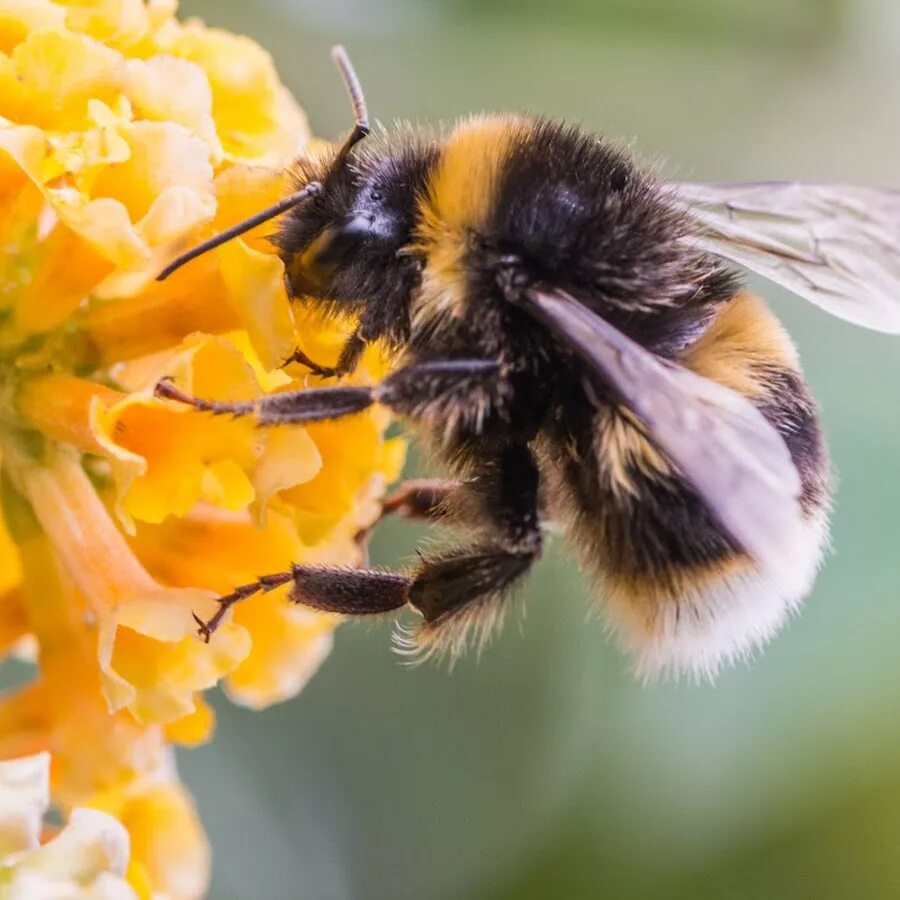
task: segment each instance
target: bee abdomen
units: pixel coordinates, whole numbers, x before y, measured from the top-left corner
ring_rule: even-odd
[[[781,536],[791,565],[778,571],[766,570],[735,548],[694,491],[648,441],[638,426],[614,407],[598,410],[588,416],[571,408],[564,427],[549,436],[542,456],[556,514],[593,575],[610,625],[635,660],[635,669],[645,677],[684,672],[711,678],[725,663],[745,657],[772,637],[810,590],[827,544],[828,461],[815,405],[799,372],[795,351],[784,330],[759,299],[743,292],[724,305],[702,339],[682,358],[682,364],[749,397],[783,437],[800,476],[802,523],[794,532]]]

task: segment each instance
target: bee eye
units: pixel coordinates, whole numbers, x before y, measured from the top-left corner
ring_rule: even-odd
[[[349,215],[339,223],[325,228],[291,263],[288,268],[293,294],[298,296],[307,295],[317,295],[329,282],[337,269],[353,255],[373,228],[374,216],[367,213]]]

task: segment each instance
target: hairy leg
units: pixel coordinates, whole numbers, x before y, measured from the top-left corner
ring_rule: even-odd
[[[337,373],[337,367],[322,366],[314,361],[298,346],[293,349],[291,353],[281,364],[282,369],[294,363],[298,363],[308,368],[313,374],[325,377],[334,377]]]
[[[315,362],[299,347],[295,347],[289,357],[280,366],[284,368],[295,362],[299,363],[307,367],[315,374],[324,377],[341,377],[354,371],[359,363],[367,344],[360,332],[356,331],[348,339],[343,347],[334,367],[323,366]]]
[[[474,632],[478,645],[483,645],[503,617],[506,599],[511,589],[523,579],[542,552],[542,540],[538,510],[539,471],[530,451],[525,445],[509,445],[495,459],[479,462],[474,478],[460,488],[458,521],[476,525],[476,540],[472,545],[422,558],[410,591],[409,604],[421,613],[423,620],[409,632],[404,643],[410,651],[422,657],[445,653],[452,658],[462,652],[469,636]]]
[[[367,560],[367,542],[373,530],[387,517],[395,514],[407,519],[422,520],[433,522],[442,518],[447,509],[448,502],[461,487],[459,482],[441,479],[410,479],[401,483],[396,490],[383,499],[378,519],[357,533],[355,539],[361,550]]]
[[[216,415],[253,416],[260,425],[300,423],[332,419],[362,411],[373,403],[380,402],[402,413],[410,414],[448,395],[463,399],[467,393],[495,380],[499,366],[491,360],[449,360],[408,366],[373,387],[333,387],[296,391],[266,396],[255,401],[231,403],[188,396],[166,378],[156,385],[155,395]],[[255,594],[292,582],[291,599],[314,607],[349,614],[381,613],[395,609],[407,603],[411,577],[380,572],[295,566],[290,572],[274,573],[237,588],[221,600],[220,609],[208,622],[198,621],[201,635],[207,640],[232,605]],[[385,511],[427,515],[437,511],[443,492],[433,483],[420,482],[388,499]],[[356,597],[368,597],[364,602],[356,602]],[[368,590],[360,591],[364,583]]]
[[[252,401],[230,403],[191,397],[179,390],[169,378],[156,383],[156,396],[181,402],[214,415],[253,416],[260,425],[296,424],[334,419],[360,412],[375,403],[386,405],[398,413],[418,417],[426,415],[430,405],[461,403],[472,393],[496,381],[500,364],[493,361],[461,359],[407,365],[374,386],[341,386],[298,390],[268,395]]]
[[[397,515],[402,518],[433,523],[441,521],[452,513],[452,500],[465,491],[465,484],[459,480],[437,479],[408,479],[402,482],[382,500],[378,519],[357,535],[357,540],[363,540],[386,518],[391,515]]]
[[[258,593],[264,593],[290,583],[289,600],[322,611],[361,616],[384,613],[398,609],[408,602],[412,578],[401,573],[333,567],[294,565],[290,570],[261,577],[257,581],[238,587],[231,593],[219,598],[219,608],[209,620],[204,621],[194,614],[200,636],[207,642],[232,606]]]
[[[382,515],[397,514],[405,518],[432,521],[441,517],[442,511],[450,499],[462,486],[460,482],[446,479],[407,479],[382,501]]]
[[[406,646],[424,656],[447,651],[453,657],[463,650],[467,635],[474,630],[482,643],[503,616],[503,600],[510,589],[523,578],[542,551],[537,509],[538,472],[528,448],[516,445],[506,448],[497,459],[478,465],[474,479],[464,484],[440,483],[465,496],[462,501],[478,526],[478,540],[470,546],[422,558],[417,568],[408,573],[296,565],[288,572],[272,574],[222,597],[219,611],[207,622],[198,621],[201,635],[207,640],[231,606],[259,591],[267,591],[291,583],[290,600],[319,610],[361,616],[390,612],[408,604],[420,612],[424,620],[409,633]],[[398,492],[427,508],[426,499],[446,495],[445,491],[412,490]]]

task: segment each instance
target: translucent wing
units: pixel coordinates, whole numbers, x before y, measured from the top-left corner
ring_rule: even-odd
[[[548,289],[527,291],[525,308],[611,388],[642,424],[648,436],[694,488],[733,541],[763,565],[777,567],[792,564],[783,557],[787,539],[802,522],[799,501],[801,482],[783,439],[756,408],[741,395],[673,363],[667,362],[640,346],[564,292]]]
[[[855,186],[803,184],[794,182],[763,182],[742,184],[680,184],[674,188],[704,229],[691,241],[703,249],[741,265],[777,283],[835,315],[856,324],[884,332],[900,333],[900,191]]]

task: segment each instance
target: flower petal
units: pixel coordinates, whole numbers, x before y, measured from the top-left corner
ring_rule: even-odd
[[[104,166],[92,183],[90,199],[95,202],[102,197],[111,198],[121,203],[145,244],[151,247],[170,241],[211,216],[215,209],[212,184],[213,173],[207,144],[183,126],[169,122],[138,121],[122,131],[132,151],[128,160]]]
[[[90,885],[104,871],[119,876],[124,875],[130,850],[128,833],[121,823],[110,815],[93,809],[79,808],[73,811],[66,826],[50,841],[19,860],[16,866],[17,871],[30,870],[44,875],[49,881],[70,882],[80,885]]]
[[[137,117],[151,121],[179,123],[207,143],[213,163],[219,163],[223,153],[212,115],[212,92],[206,75],[201,67],[187,60],[164,56],[156,56],[146,60],[134,59],[128,61],[125,91]]]
[[[143,0],[88,0],[88,2],[74,2],[68,1],[67,24],[73,30],[87,34],[108,45],[124,48],[133,46],[143,38],[152,20],[149,12]]]
[[[215,597],[209,592],[188,588],[165,588],[154,581],[134,556],[108,514],[74,454],[56,450],[45,467],[17,459],[16,476],[61,561],[66,574],[88,600],[99,623],[97,653],[104,692],[112,713],[126,706],[139,721],[164,722],[180,718],[194,711],[194,693],[209,687],[239,664],[249,651],[249,638],[242,627],[226,623],[207,644],[196,639],[193,611],[208,617],[216,608]]]
[[[214,254],[206,254],[164,282],[152,281],[147,285],[143,276],[135,281],[137,294],[125,279],[119,277],[116,284],[107,282],[97,288],[94,296],[108,301],[95,304],[85,311],[82,318],[86,366],[107,366],[118,361],[129,361],[141,356],[157,353],[179,345],[187,335],[197,331],[214,334],[230,331],[240,326],[240,319],[222,299],[226,292]]]
[[[66,15],[65,10],[50,0],[4,0],[0,7],[0,51],[8,53],[28,36],[30,32],[40,29],[58,29],[64,27]]]
[[[248,518],[203,506],[186,519],[171,519],[158,526],[140,525],[132,544],[139,558],[155,576],[172,584],[202,585],[223,594],[237,586],[254,580],[259,573],[286,571],[295,562],[350,562],[355,549],[349,541],[340,552],[332,546],[330,558],[324,559],[321,549],[304,546],[290,517],[272,510],[261,528]],[[314,612],[289,604],[284,589],[253,597],[235,607],[233,622],[245,628],[252,637],[251,651],[227,679],[227,691],[234,700],[256,708],[289,698],[299,691],[330,650],[332,633],[341,617]]]
[[[252,636],[252,651],[226,680],[225,691],[232,700],[250,708],[260,709],[296,696],[309,680],[329,654],[333,645],[333,632],[341,618],[317,612],[289,603],[283,590],[255,597],[235,610],[235,621],[245,627]]]
[[[213,97],[213,116],[227,158],[233,161],[247,161],[262,165],[279,165],[292,156],[298,155],[307,137],[305,119],[280,84],[270,55],[252,40],[217,29],[206,28],[190,21],[182,29],[170,48],[172,55],[195,62],[207,73]]]
[[[169,723],[165,726],[165,736],[169,742],[183,746],[194,747],[206,742],[211,736],[215,723],[215,714],[209,704],[199,696],[195,701],[195,708],[193,712],[181,718]]]
[[[197,338],[181,352],[156,361],[157,371],[151,374],[145,390],[127,395],[114,404],[95,407],[93,431],[110,456],[119,492],[119,511],[124,520],[162,521],[168,514],[185,515],[200,499],[217,500],[227,508],[243,508],[254,499],[247,479],[236,480],[233,465],[229,482],[223,482],[215,473],[224,474],[221,464],[229,460],[246,473],[252,472],[264,450],[266,436],[259,433],[251,420],[200,415],[183,406],[162,401],[151,396],[152,384],[165,375],[175,377],[181,384],[203,396],[215,398],[251,399],[261,393],[250,367],[233,345],[223,339]]]
[[[12,853],[29,850],[38,847],[43,816],[50,802],[49,789],[49,776],[50,758],[48,753],[40,753],[33,756],[0,763],[0,859]]]
[[[95,798],[93,805],[114,815],[127,829],[130,835],[132,858],[146,874],[147,879],[162,895],[179,900],[190,900],[204,896],[209,880],[210,856],[208,844],[192,801],[174,774],[174,768],[171,764],[154,775],[136,782],[126,789]]]
[[[0,73],[0,114],[14,121],[62,130],[82,128],[88,121],[88,100],[95,99],[113,105],[125,80],[124,59],[119,53],[84,35],[62,29],[41,29],[32,32],[14,48],[7,66]]]

